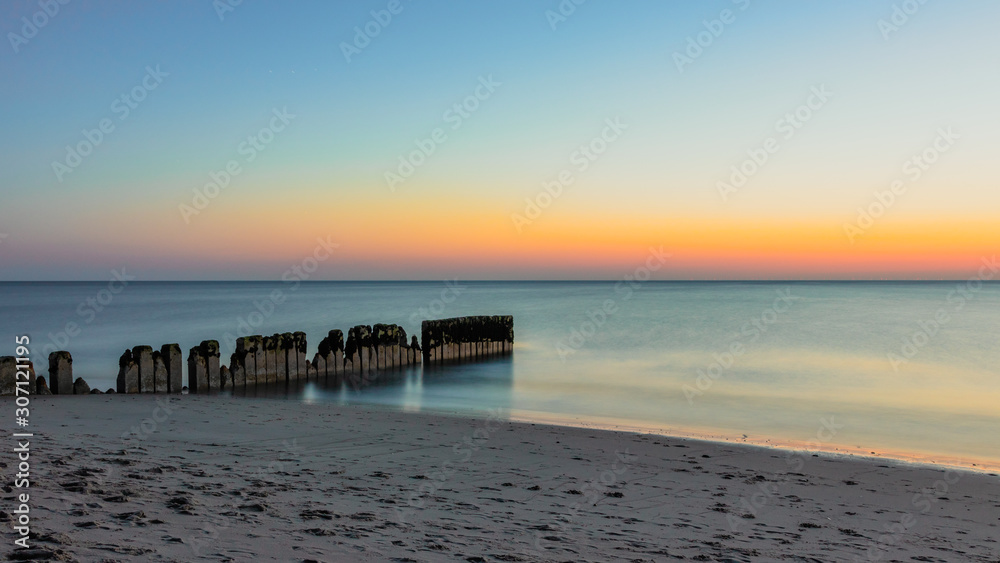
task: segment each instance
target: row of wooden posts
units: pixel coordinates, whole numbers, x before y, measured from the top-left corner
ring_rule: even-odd
[[[190,349],[187,359],[187,384],[184,384],[182,351],[179,344],[166,344],[156,351],[150,346],[136,346],[121,354],[115,392],[120,393],[177,393],[186,390],[195,393],[250,389],[259,386],[305,381],[316,381],[335,386],[343,384],[356,388],[363,387],[378,380],[379,373],[425,364],[429,365],[483,360],[513,353],[513,316],[469,316],[458,318],[424,321],[421,328],[422,347],[414,335],[408,340],[404,328],[390,324],[358,325],[349,329],[346,341],[341,330],[331,330],[320,343],[312,360],[307,360],[307,338],[304,332],[245,336],[237,339],[228,366],[222,363],[218,340],[207,340]],[[52,394],[78,394],[92,392],[82,379],[73,380],[72,357],[67,351],[57,351],[49,355],[49,378]],[[15,357],[2,357],[0,361],[0,394],[14,394]],[[31,392],[50,392],[42,377],[36,383],[32,366]]]

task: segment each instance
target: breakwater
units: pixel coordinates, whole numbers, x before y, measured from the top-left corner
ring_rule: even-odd
[[[433,364],[477,360],[511,353],[513,348],[513,316],[471,316],[437,320],[423,321],[421,339],[423,343],[423,358],[426,363]]]
[[[513,350],[513,316],[468,316],[422,322],[420,343],[415,335],[408,337],[403,327],[392,324],[357,325],[348,329],[346,339],[341,329],[330,330],[318,344],[318,349],[311,359],[307,358],[307,335],[303,332],[242,336],[235,341],[235,350],[226,364],[222,359],[218,340],[206,340],[190,348],[185,363],[180,344],[164,344],[158,350],[148,345],[133,346],[119,357],[116,387],[107,392],[126,393],[205,393],[248,390],[263,386],[305,381],[321,382],[326,385],[359,388],[376,383],[387,373],[420,365],[483,361],[493,357],[510,354]],[[49,379],[35,376],[32,365],[30,389],[37,394],[88,394],[102,392],[90,389],[82,378],[73,378],[72,356],[67,350],[49,354]],[[0,395],[14,394],[17,368],[14,357],[0,357]]]

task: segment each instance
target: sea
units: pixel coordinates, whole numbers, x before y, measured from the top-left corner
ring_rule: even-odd
[[[114,388],[121,352],[134,346],[179,342],[184,352],[206,339],[219,340],[225,364],[239,335],[303,331],[308,334],[310,359],[327,331],[374,323],[397,324],[419,337],[421,320],[472,315],[510,314],[514,317],[515,346],[510,357],[433,369],[411,368],[379,385],[357,390],[310,384],[253,397],[221,396],[219,400],[260,400],[363,405],[379,408],[473,416],[497,413],[512,420],[636,431],[844,455],[859,455],[990,470],[1000,465],[1000,285],[973,280],[931,282],[722,282],[604,281],[265,282],[0,282],[0,355],[15,355],[15,336],[28,335],[38,375],[47,375],[47,355],[54,350],[70,350],[75,374],[97,389]]]

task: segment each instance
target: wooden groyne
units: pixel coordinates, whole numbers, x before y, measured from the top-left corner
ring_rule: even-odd
[[[17,394],[18,382],[28,382],[21,386],[27,385],[30,392],[35,392],[37,384],[33,363],[29,361],[18,363],[17,358],[13,356],[0,357],[0,395],[13,395]]]
[[[182,350],[178,343],[165,344],[157,350],[147,345],[134,346],[120,356],[116,387],[107,392],[128,393],[178,393],[186,390],[193,393],[248,390],[263,386],[309,381],[321,382],[328,386],[346,385],[357,389],[378,382],[384,373],[421,365],[478,361],[513,353],[513,316],[472,316],[422,322],[421,345],[415,335],[409,338],[402,327],[392,324],[359,325],[348,329],[346,342],[342,330],[331,330],[320,342],[312,360],[307,359],[307,337],[304,332],[282,333],[268,336],[253,335],[237,338],[228,366],[222,362],[218,340],[206,340],[190,349],[187,358],[187,382],[185,386]],[[49,355],[49,386],[44,377],[35,377],[34,369],[29,362],[31,392],[37,394],[95,394],[82,378],[73,379],[72,357],[68,351],[56,351]],[[0,395],[14,395],[18,368],[15,357],[0,357]]]
[[[32,361],[22,362],[12,356],[6,356],[0,357],[0,396],[18,394],[17,387],[22,386],[21,394],[27,393],[36,395],[69,394],[89,394],[93,391],[82,378],[73,379],[72,358],[69,352],[63,351],[51,352],[49,359],[49,379],[52,383],[51,390],[44,376],[36,376],[34,365]]]
[[[433,364],[473,361],[511,353],[513,349],[513,316],[468,316],[448,319],[422,321],[421,339],[424,344],[423,353],[424,363]]]
[[[323,381],[330,385],[347,384],[356,387],[364,380],[363,375],[378,371],[396,370],[420,364],[420,348],[415,338],[407,342],[405,330],[396,325],[377,324],[372,326],[358,325],[349,329],[346,344],[341,330],[331,330],[319,344],[318,351],[310,361],[306,358],[307,345],[306,334],[301,332],[277,334],[270,336],[255,335],[238,338],[228,370],[223,365],[217,378],[213,355],[217,356],[218,345],[213,341],[205,342],[199,347],[193,348],[189,360],[189,388],[197,392],[220,390],[228,388],[245,389],[258,385],[300,381]],[[192,372],[192,360],[197,364]]]

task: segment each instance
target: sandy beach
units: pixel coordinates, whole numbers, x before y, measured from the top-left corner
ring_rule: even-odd
[[[1000,479],[994,474],[620,432],[505,422],[500,412],[486,420],[287,401],[190,396],[32,397],[31,492],[32,553],[40,560],[83,561],[669,561],[999,561]],[[13,453],[2,460],[8,484],[15,468]],[[6,486],[4,505],[14,506],[15,489]]]

